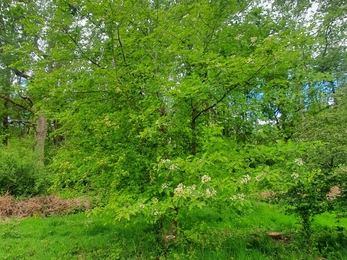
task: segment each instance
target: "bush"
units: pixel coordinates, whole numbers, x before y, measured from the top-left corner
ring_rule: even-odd
[[[37,158],[34,151],[29,147],[13,145],[9,146],[4,146],[0,147],[0,196],[7,192],[12,195],[17,197],[19,196],[28,197],[40,194],[44,194],[49,186],[49,180],[47,172],[44,166]]]

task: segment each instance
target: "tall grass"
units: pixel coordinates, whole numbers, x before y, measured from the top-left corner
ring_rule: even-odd
[[[170,243],[167,251],[163,253],[162,242],[155,228],[140,221],[135,224],[131,222],[113,223],[111,219],[105,219],[105,216],[90,215],[81,213],[73,215],[44,218],[36,217],[21,220],[12,219],[0,224],[0,259],[33,259],[37,260],[56,259],[94,259],[204,259],[208,260],[227,259],[347,259],[347,242],[346,235],[347,221],[343,220],[336,224],[333,214],[325,214],[317,218],[313,226],[316,242],[311,251],[303,250],[305,241],[300,240],[297,221],[294,217],[285,215],[276,207],[263,203],[254,203],[252,209],[244,212],[228,210],[221,211],[214,208],[208,208],[185,215],[181,223],[181,232],[176,240]],[[273,239],[267,233],[272,231],[281,233],[282,239],[277,241]]]

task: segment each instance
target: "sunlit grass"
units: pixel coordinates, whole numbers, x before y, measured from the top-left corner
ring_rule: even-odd
[[[338,224],[332,214],[319,215],[313,225],[315,242],[313,250],[306,250],[304,242],[300,240],[300,227],[295,217],[283,214],[280,209],[275,206],[257,202],[253,204],[252,208],[241,212],[207,207],[202,210],[190,212],[181,218],[179,226],[185,231],[180,233],[176,241],[170,243],[168,249],[164,253],[161,238],[151,225],[139,222],[135,224],[129,223],[113,223],[111,219],[105,219],[105,216],[87,215],[82,213],[66,216],[55,216],[47,218],[32,218],[19,220],[13,219],[0,224],[0,259],[94,259],[229,259],[317,259],[317,257],[323,257],[327,259],[347,259],[347,241],[346,236],[347,220],[341,220]],[[267,232],[279,232],[283,238],[281,241],[274,241]]]

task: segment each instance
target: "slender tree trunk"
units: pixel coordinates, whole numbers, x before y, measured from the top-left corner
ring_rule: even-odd
[[[163,240],[164,238],[164,252],[166,253],[168,248],[169,242],[174,240],[177,238],[178,232],[178,223],[177,218],[179,209],[180,208],[176,207],[173,209],[174,213],[174,217],[169,219],[169,225],[168,230],[165,230],[165,221],[163,218],[161,221]]]
[[[39,159],[43,164],[44,160],[44,148],[47,132],[47,120],[44,114],[40,114],[38,118],[38,120],[36,128],[36,135],[37,147],[37,151]]]
[[[197,142],[196,139],[196,124],[197,110],[194,105],[192,108],[191,131],[191,149],[191,155],[196,155]]]
[[[305,106],[303,98],[303,95],[301,91],[300,90],[300,86],[301,85],[297,84],[297,92],[300,93],[299,96],[299,107],[300,109],[301,123],[302,128],[304,123],[305,117]]]
[[[9,105],[7,100],[4,101],[4,106],[3,123],[3,130],[4,134],[3,141],[3,145],[7,146],[8,144],[9,135],[8,137],[9,131],[9,126],[8,109],[8,105]]]

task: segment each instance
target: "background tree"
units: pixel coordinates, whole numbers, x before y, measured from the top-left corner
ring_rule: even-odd
[[[5,133],[3,143],[7,145],[11,134],[14,138],[24,136],[35,133],[37,140],[37,152],[41,161],[43,161],[44,155],[44,145],[46,134],[45,130],[47,123],[44,116],[40,111],[40,107],[36,105],[40,100],[39,96],[36,96],[29,85],[35,77],[35,70],[36,66],[41,60],[45,58],[43,50],[45,46],[42,36],[44,32],[44,18],[49,8],[49,2],[45,1],[32,1],[28,0],[23,2],[13,1],[3,1],[1,4],[1,32],[0,48],[2,71],[6,76],[3,79],[1,99],[4,104],[3,121],[2,126]]]
[[[12,129],[16,132],[16,128],[22,134],[26,132],[24,127],[33,114],[32,107],[32,101],[26,94],[25,86],[23,87],[25,79],[30,78],[23,67],[25,66],[21,59],[25,60],[29,57],[24,57],[16,54],[15,50],[21,46],[32,40],[32,38],[25,33],[23,19],[24,10],[21,4],[17,4],[11,1],[3,1],[0,5],[1,14],[0,19],[1,27],[0,50],[1,76],[0,94],[2,110],[1,116],[2,118],[1,123],[2,133],[2,141],[4,145],[8,144],[9,137]]]

